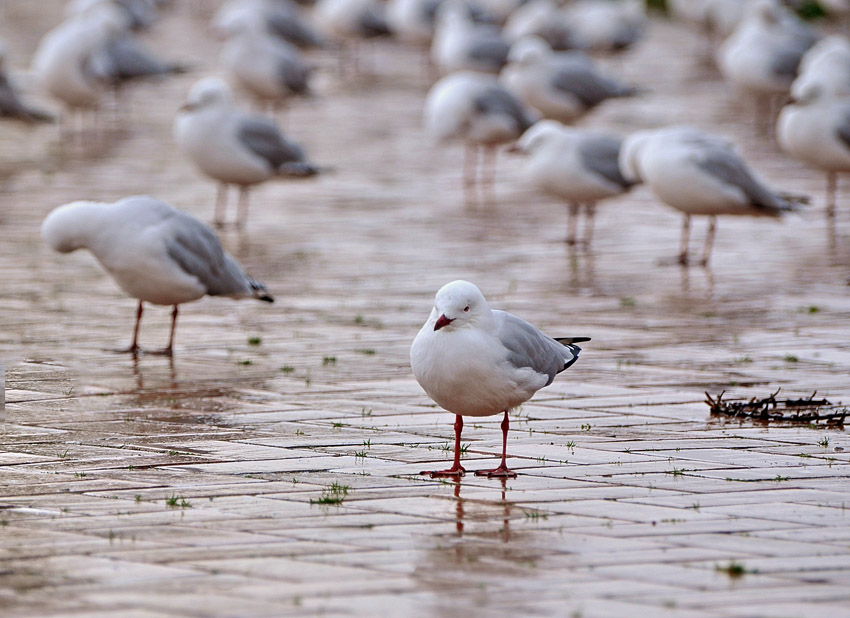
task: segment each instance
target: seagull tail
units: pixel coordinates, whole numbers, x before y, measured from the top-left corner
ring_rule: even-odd
[[[283,163],[278,169],[279,175],[290,177],[296,177],[307,178],[319,174],[322,170],[314,164],[306,162],[297,161]]]
[[[254,297],[259,300],[272,303],[274,299],[268,291],[264,284],[256,280],[249,278],[249,283]]]
[[[565,363],[562,369],[563,371],[573,365],[578,359],[582,349],[575,343],[590,341],[591,337],[571,337],[569,338],[555,338],[555,341],[565,346],[572,354],[572,358],[565,359]]]
[[[590,337],[570,337],[568,338],[555,338],[555,342],[556,341],[566,346],[573,344],[585,342],[592,340]]]
[[[782,211],[791,212],[800,210],[801,207],[810,204],[811,200],[810,196],[801,194],[783,192],[779,192],[778,196],[782,202],[780,208]]]

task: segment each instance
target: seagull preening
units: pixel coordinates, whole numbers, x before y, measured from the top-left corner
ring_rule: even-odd
[[[240,186],[237,220],[237,227],[242,227],[247,220],[248,194],[250,187],[276,177],[307,177],[317,173],[318,169],[308,162],[301,146],[285,137],[274,122],[262,116],[246,114],[236,109],[231,89],[222,79],[207,76],[192,86],[185,103],[175,118],[174,131],[176,141],[183,151],[203,173],[219,182],[214,219],[216,225],[223,225],[228,184]]]
[[[628,181],[646,183],[661,201],[685,214],[684,218],[679,262],[684,265],[689,264],[688,251],[691,215],[708,215],[710,219],[701,265],[708,266],[713,247],[717,215],[740,215],[779,218],[786,212],[794,210],[808,198],[783,194],[773,191],[760,181],[736,152],[731,143],[722,138],[691,127],[678,126],[637,132],[626,138],[620,152],[619,163],[622,174]]]
[[[503,413],[502,429],[503,441],[501,464],[493,470],[476,471],[477,475],[496,477],[513,477],[517,475],[506,465],[506,445],[509,422],[508,412],[528,400],[540,389],[551,384],[556,375],[576,362],[582,349],[575,343],[590,341],[590,337],[550,338],[530,324],[507,312],[491,309],[478,287],[466,281],[456,280],[443,286],[437,293],[430,316],[412,343],[410,357],[413,374],[428,396],[448,411],[456,414],[454,465],[446,470],[422,472],[433,476],[460,476],[466,473],[460,462],[463,416],[489,416]]]
[[[269,302],[274,300],[264,285],[247,275],[240,265],[222,247],[214,232],[197,219],[163,202],[147,196],[133,196],[111,203],[77,201],[56,208],[44,220],[41,230],[42,236],[48,245],[57,252],[67,253],[80,249],[88,249],[125,292],[139,300],[132,343],[124,352],[139,353],[138,337],[144,302],[173,306],[169,345],[158,353],[172,355],[179,304],[201,299],[205,295],[238,298],[254,298]]]

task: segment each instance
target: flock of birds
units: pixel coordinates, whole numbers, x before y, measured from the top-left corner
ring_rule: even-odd
[[[494,186],[497,148],[526,154],[525,175],[538,190],[560,197],[569,207],[568,243],[590,245],[596,203],[624,194],[637,184],[646,184],[660,201],[684,213],[680,263],[691,263],[688,245],[692,215],[709,216],[710,224],[700,264],[709,264],[719,214],[780,217],[805,200],[767,187],[728,139],[694,127],[672,126],[641,130],[625,137],[570,126],[608,100],[651,95],[651,89],[624,83],[600,69],[593,55],[625,54],[646,35],[648,21],[643,0],[497,0],[314,0],[226,0],[212,18],[211,31],[224,40],[219,63],[228,79],[205,75],[192,86],[174,120],[173,137],[183,154],[219,186],[214,212],[215,225],[225,225],[228,187],[239,188],[236,226],[247,224],[249,188],[278,177],[303,178],[322,173],[297,142],[285,135],[273,117],[242,110],[232,88],[251,98],[257,108],[280,114],[298,97],[310,97],[315,70],[308,57],[316,48],[338,49],[341,73],[348,67],[359,74],[363,42],[386,35],[420,49],[434,82],[424,101],[424,126],[435,139],[461,141],[466,147],[464,187]],[[823,35],[778,0],[667,0],[671,15],[700,29],[722,75],[767,108],[767,124],[774,125],[771,107],[790,96],[775,122],[777,141],[785,152],[828,174],[828,217],[834,234],[836,176],[850,169],[850,38]],[[107,204],[80,200],[56,208],[42,223],[42,237],[51,248],[62,253],[87,248],[125,292],[139,301],[130,352],[136,354],[144,302],[173,306],[170,339],[162,353],[172,355],[179,305],[208,295],[273,301],[272,295],[224,250],[215,233],[200,220],[154,198],[138,195]],[[460,439],[464,415],[483,416],[504,413],[502,462],[489,476],[514,476],[506,463],[507,411],[523,403],[577,360],[584,337],[553,339],[511,314],[490,309],[481,292],[471,283],[455,280],[437,292],[434,309],[411,347],[411,364],[416,379],[436,402],[456,415],[455,465],[431,475],[462,475]],[[64,125],[73,116],[97,112],[111,91],[116,100],[128,82],[193,70],[160,58],[144,45],[138,33],[152,27],[169,4],[190,0],[69,0],[64,21],[43,36],[30,66],[35,88],[61,105]],[[1,63],[6,51],[0,45],[0,115],[27,123],[52,122],[55,114],[27,104]],[[832,0],[821,3],[839,19],[850,17],[850,1]]]

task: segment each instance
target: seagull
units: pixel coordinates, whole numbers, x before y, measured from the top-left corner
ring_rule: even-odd
[[[0,40],[0,117],[16,119],[27,123],[46,122],[54,122],[53,116],[46,112],[27,106],[21,99],[13,85],[6,71],[6,45]]]
[[[470,7],[455,0],[445,0],[437,10],[437,20],[431,48],[431,56],[434,63],[443,75],[458,71],[477,71],[485,73],[498,73],[507,61],[510,46],[501,36],[498,30],[492,26],[473,22]]]
[[[489,182],[491,188],[494,182],[496,147],[500,144],[517,140],[532,123],[530,115],[519,101],[499,83],[495,76],[467,71],[459,71],[441,78],[430,90],[426,99],[424,113],[427,131],[440,142],[455,139],[466,142],[466,157],[464,167],[464,184],[468,189],[475,184],[477,174],[478,148],[484,149],[484,160],[482,164],[482,183],[487,186],[486,171],[488,160],[491,171]]]
[[[555,195],[569,203],[567,244],[576,244],[577,217],[583,204],[586,215],[583,243],[589,247],[592,236],[596,201],[623,194],[629,190],[634,183],[623,177],[618,165],[618,159],[623,139],[599,132],[572,128],[551,120],[541,120],[526,131],[511,150],[530,155],[525,170],[526,175],[536,188]]]
[[[554,52],[543,39],[530,35],[519,40],[511,47],[508,64],[502,71],[500,77],[502,83],[512,92],[522,99],[524,103],[537,110],[546,118],[554,119],[564,123],[571,123],[608,99],[632,96],[638,92],[633,87],[622,85],[598,72],[593,63],[582,51]]]
[[[476,471],[476,475],[513,478],[517,474],[506,466],[506,446],[509,423],[508,412],[528,400],[540,389],[552,383],[556,375],[576,363],[581,349],[576,343],[590,341],[590,337],[551,338],[523,320],[507,312],[491,309],[478,287],[468,281],[456,280],[443,286],[437,293],[430,316],[413,341],[410,352],[411,367],[416,380],[435,402],[456,416],[454,465],[446,470],[422,472],[433,477],[465,475],[465,470],[460,463],[463,416],[489,416],[503,413],[502,429],[503,441],[501,464],[493,470]]]
[[[301,14],[297,6],[288,0],[229,0],[215,14],[212,21],[212,30],[224,38],[241,30],[246,26],[255,30],[261,29],[282,40],[302,48],[315,48],[324,46],[323,39]]]
[[[285,137],[274,123],[265,117],[246,114],[236,109],[231,90],[223,80],[212,76],[200,80],[191,87],[186,102],[177,114],[174,125],[175,140],[181,149],[203,173],[220,182],[213,219],[216,225],[222,225],[227,196],[227,186],[232,184],[240,187],[237,221],[237,226],[241,228],[247,220],[248,194],[250,187],[276,177],[307,177],[318,173],[318,168],[308,162],[301,146]]]
[[[564,9],[569,30],[569,48],[591,52],[612,53],[625,51],[641,39],[646,24],[645,5],[644,0],[624,0],[617,2],[606,0],[578,0]]]
[[[732,35],[717,50],[718,67],[723,76],[738,88],[755,96],[759,108],[770,104],[771,97],[788,93],[797,74],[798,66],[805,52],[818,41],[819,36],[815,31],[773,0],[756,0]]]
[[[789,196],[775,192],[764,185],[735,151],[731,143],[719,137],[691,127],[667,127],[662,129],[639,131],[626,138],[620,152],[619,163],[622,174],[629,181],[646,183],[660,200],[684,213],[681,248],[678,262],[688,265],[688,249],[691,215],[706,215],[711,217],[701,265],[708,266],[715,236],[717,215],[741,215],[779,218],[787,211],[794,211],[806,198]]]
[[[144,302],[162,305],[173,305],[169,345],[158,353],[172,356],[179,304],[201,299],[204,295],[238,298],[255,298],[268,302],[274,302],[265,286],[247,275],[239,264],[224,250],[215,234],[199,220],[163,202],[147,196],[133,196],[111,203],[76,201],[56,208],[45,219],[41,228],[42,237],[54,251],[67,253],[80,249],[88,249],[125,292],[139,300],[132,343],[124,352],[139,354],[138,337]]]
[[[830,231],[830,242],[834,243],[837,174],[850,172],[850,97],[838,97],[820,96],[818,89],[809,89],[806,97],[784,107],[780,114],[777,126],[777,140],[782,149],[795,158],[807,164],[825,171],[827,176],[827,221]]]
[[[513,12],[506,22],[502,33],[506,40],[513,44],[524,37],[531,36],[537,36],[546,41],[553,50],[565,50],[571,48],[570,39],[571,34],[567,17],[557,4],[552,0],[532,0],[521,6]]]
[[[359,47],[361,41],[391,34],[385,15],[385,4],[379,0],[317,0],[313,13],[314,21],[322,32],[342,45],[340,60],[340,72],[342,72],[344,62],[350,57],[354,72],[359,74]]]
[[[417,46],[427,46],[431,44],[434,31],[437,11],[442,0],[388,0],[387,5],[387,17],[388,23],[395,36],[400,40],[406,43]]]
[[[32,69],[40,85],[49,95],[58,100],[71,110],[93,109],[98,106],[105,86],[104,80],[97,70],[95,60],[99,52],[111,37],[122,31],[124,21],[113,6],[105,4],[96,4],[88,11],[70,18],[46,34],[41,40],[32,61]]]
[[[269,102],[276,108],[286,104],[289,99],[295,96],[308,94],[311,69],[305,62],[295,46],[265,32],[247,26],[228,39],[221,56],[223,65],[229,72],[235,82],[261,102]]]
[[[850,41],[847,37],[835,35],[823,39],[813,46],[805,53],[800,62],[798,75],[791,87],[791,94],[794,99],[799,100],[828,96],[841,96],[850,94]]]

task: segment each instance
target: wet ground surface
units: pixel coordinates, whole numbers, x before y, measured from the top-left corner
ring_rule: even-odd
[[[501,158],[495,198],[465,203],[460,182],[461,148],[434,146],[421,131],[420,112],[427,85],[417,53],[388,42],[375,47],[372,77],[339,79],[331,55],[319,56],[318,98],[294,105],[285,123],[318,162],[336,170],[313,181],[267,184],[254,192],[248,230],[223,232],[224,243],[278,298],[274,305],[211,298],[183,307],[174,358],[121,356],[110,351],[129,343],[135,307],[87,254],[53,255],[39,240],[38,225],[51,208],[76,198],[112,199],[147,192],[209,221],[215,189],[179,155],[170,136],[173,115],[194,78],[215,71],[218,45],[204,30],[206,20],[178,10],[148,37],[164,54],[194,64],[189,75],[128,90],[122,111],[103,120],[96,138],[61,140],[58,129],[0,126],[4,180],[0,227],[0,352],[6,366],[7,403],[0,447],[0,611],[3,616],[417,615],[454,616],[850,616],[850,440],[843,430],[710,419],[703,392],[745,396],[818,394],[850,404],[850,250],[850,214],[840,206],[837,249],[827,250],[821,176],[780,155],[772,141],[755,136],[750,113],[699,59],[700,43],[686,29],[656,20],[645,45],[610,67],[649,90],[642,98],[608,105],[584,124],[623,131],[672,122],[694,123],[733,136],[762,175],[786,189],[814,195],[811,211],[782,223],[721,219],[713,269],[675,267],[680,219],[642,190],[602,206],[592,252],[565,247],[565,207],[528,189],[512,158]],[[411,377],[407,350],[442,283],[461,277],[477,282],[493,306],[513,311],[555,335],[593,336],[579,362],[513,415],[507,451],[520,476],[506,483],[466,476],[459,485],[432,481],[416,473],[449,460],[453,418],[433,405]],[[25,66],[38,38],[56,19],[24,1],[6,3],[4,29],[16,66]],[[465,463],[470,470],[494,466],[500,449],[499,417],[467,422]],[[141,345],[160,348],[167,339],[169,309],[151,307],[143,321]]]

